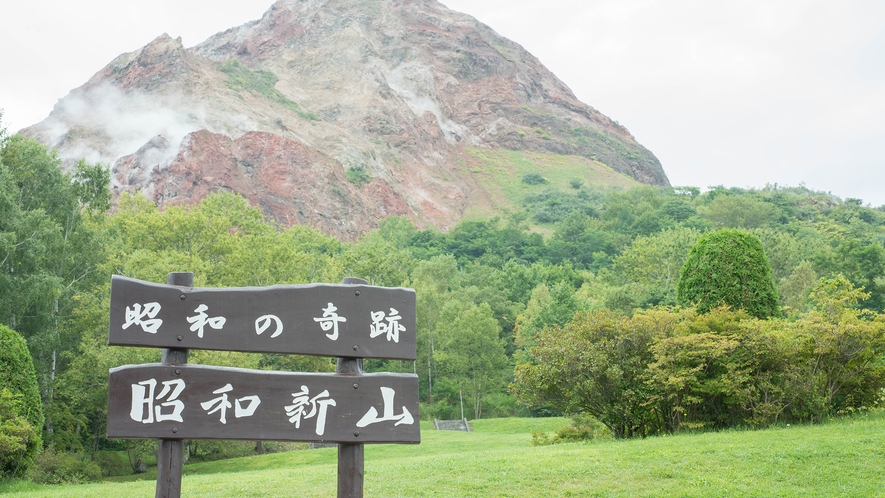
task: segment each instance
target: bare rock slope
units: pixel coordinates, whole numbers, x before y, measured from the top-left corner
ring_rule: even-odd
[[[60,156],[69,162],[81,157],[111,164],[114,192],[139,191],[165,205],[194,201],[217,189],[239,192],[282,225],[308,224],[348,240],[361,234],[389,213],[409,216],[420,226],[448,227],[459,220],[470,201],[470,148],[515,150],[584,156],[649,185],[669,184],[659,161],[622,126],[585,104],[526,50],[469,16],[449,10],[435,0],[278,0],[262,18],[217,34],[195,47],[184,48],[179,40],[162,35],[138,51],[121,55],[59,102],[46,120],[22,131],[59,150]],[[370,181],[348,181],[348,168]]]

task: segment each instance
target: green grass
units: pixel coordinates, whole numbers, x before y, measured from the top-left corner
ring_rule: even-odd
[[[536,194],[551,188],[572,193],[571,181],[578,180],[587,186],[629,188],[640,185],[637,181],[616,171],[602,163],[583,157],[501,149],[491,150],[472,148],[468,151],[469,159],[463,170],[477,186],[471,193],[470,207],[465,214],[465,219],[485,219],[506,211],[519,211],[526,196]],[[522,181],[525,175],[538,174],[546,180],[545,184],[529,185]]]
[[[885,416],[877,413],[852,417],[817,426],[783,427],[760,431],[732,431],[673,436],[624,441],[606,440],[549,446],[531,447],[531,431],[553,431],[566,423],[565,419],[506,419],[474,421],[474,433],[434,431],[423,422],[421,445],[368,445],[365,454],[365,497],[429,496],[448,497],[527,496],[670,497],[717,496],[740,497],[885,497]],[[319,449],[186,465],[181,494],[191,497],[220,497],[285,496],[324,497],[336,495],[336,449]],[[0,486],[10,497],[87,497],[152,496],[155,482],[146,480],[62,487],[34,486],[20,481]]]

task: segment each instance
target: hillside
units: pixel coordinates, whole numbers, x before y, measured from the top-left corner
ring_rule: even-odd
[[[449,10],[436,0],[279,0],[259,19],[222,32],[189,49],[165,34],[137,50],[119,56],[59,102],[45,120],[21,131],[58,151],[69,168],[79,157],[112,165],[113,192],[138,191],[161,204],[191,203],[215,191],[237,191],[283,227],[303,223],[348,240],[374,227],[388,214],[406,215],[420,227],[449,228],[473,210],[486,214],[508,208],[520,199],[494,200],[498,184],[506,183],[511,172],[492,169],[478,155],[529,152],[526,171],[566,160],[575,165],[573,177],[590,185],[670,184],[658,160],[620,124],[578,100],[569,88],[520,45],[501,36],[472,17]]]

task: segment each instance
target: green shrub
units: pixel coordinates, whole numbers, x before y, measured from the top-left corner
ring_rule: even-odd
[[[538,185],[547,183],[547,181],[541,174],[534,172],[536,173],[530,173],[523,175],[522,182],[529,185]]]
[[[552,440],[547,433],[543,431],[539,431],[531,430],[531,446],[544,446],[553,444]]]
[[[133,471],[125,453],[120,451],[100,451],[95,453],[95,461],[102,471],[105,476],[116,476],[131,475]]]
[[[35,482],[45,484],[81,484],[86,482],[99,480],[101,476],[101,470],[97,464],[89,459],[84,453],[75,453],[57,452],[52,448],[48,448],[38,455],[33,466],[29,470],[27,474],[28,478]]]
[[[529,350],[531,361],[516,366],[512,391],[518,400],[532,407],[550,407],[566,413],[587,413],[599,420],[619,439],[656,433],[654,408],[646,402],[649,394],[644,382],[645,371],[651,359],[650,347],[662,324],[656,319],[631,319],[608,310],[595,310],[577,313],[571,322],[565,326],[544,329],[537,337],[537,345]]]
[[[572,188],[576,190],[580,189],[583,185],[583,181],[579,179],[570,179],[569,183],[571,187]]]
[[[572,417],[572,425],[564,426],[557,430],[554,434],[552,438],[545,432],[531,430],[532,446],[542,446],[556,444],[580,442],[587,442],[599,437],[611,437],[611,434],[603,424],[590,415],[586,414],[580,414]]]
[[[461,417],[459,406],[453,404],[448,400],[443,398],[438,400],[433,403],[429,403],[421,402],[419,408],[419,412],[422,418],[426,420],[438,419],[443,420],[451,420],[460,419]]]
[[[744,310],[756,318],[765,318],[779,315],[778,296],[773,280],[771,269],[761,243],[755,235],[735,229],[723,229],[703,236],[692,248],[680,272],[680,279],[677,285],[677,300],[681,306],[694,307],[703,314],[722,305]]]
[[[516,398],[509,394],[505,393],[493,393],[483,397],[483,418],[494,418],[519,417],[530,416],[531,412],[517,402]]]
[[[789,321],[781,318],[758,319],[741,310],[720,307],[703,314],[692,308],[677,310],[663,308],[637,311],[631,318],[604,310],[577,313],[569,325],[546,328],[536,335],[537,345],[528,350],[527,361],[516,366],[512,390],[517,399],[532,408],[553,408],[565,413],[582,413],[555,435],[533,434],[533,445],[552,444],[601,437],[603,423],[615,438],[737,427],[762,427],[785,422],[818,422],[832,415],[869,409],[879,404],[885,384],[885,315],[856,309],[858,302],[867,296],[844,278],[823,279],[811,296],[817,308]]]
[[[362,185],[371,181],[371,177],[366,170],[364,166],[357,166],[346,169],[346,176],[350,182],[358,187]]]
[[[594,437],[594,429],[590,427],[577,428],[572,426],[564,426],[556,431],[556,435],[552,439],[553,444],[591,441]]]
[[[0,475],[15,475],[25,462],[25,457],[29,444],[37,435],[37,431],[21,414],[21,394],[14,394],[4,387],[0,392],[0,460],[3,464],[3,470]]]
[[[212,461],[253,455],[255,452],[255,443],[251,441],[221,440],[192,440],[189,445],[190,449],[189,458],[194,461]]]
[[[0,418],[3,422],[0,426],[0,475],[13,475],[26,469],[32,462],[42,445],[40,434],[44,420],[43,409],[33,362],[25,341],[17,332],[0,324],[0,386],[3,386],[3,394],[0,398]]]

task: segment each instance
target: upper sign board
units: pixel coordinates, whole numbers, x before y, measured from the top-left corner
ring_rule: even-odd
[[[413,289],[341,284],[282,285],[265,287],[226,288],[194,288],[152,283],[115,275],[112,279],[109,339],[109,345],[300,354],[343,357],[378,358],[416,360],[416,297]]]

